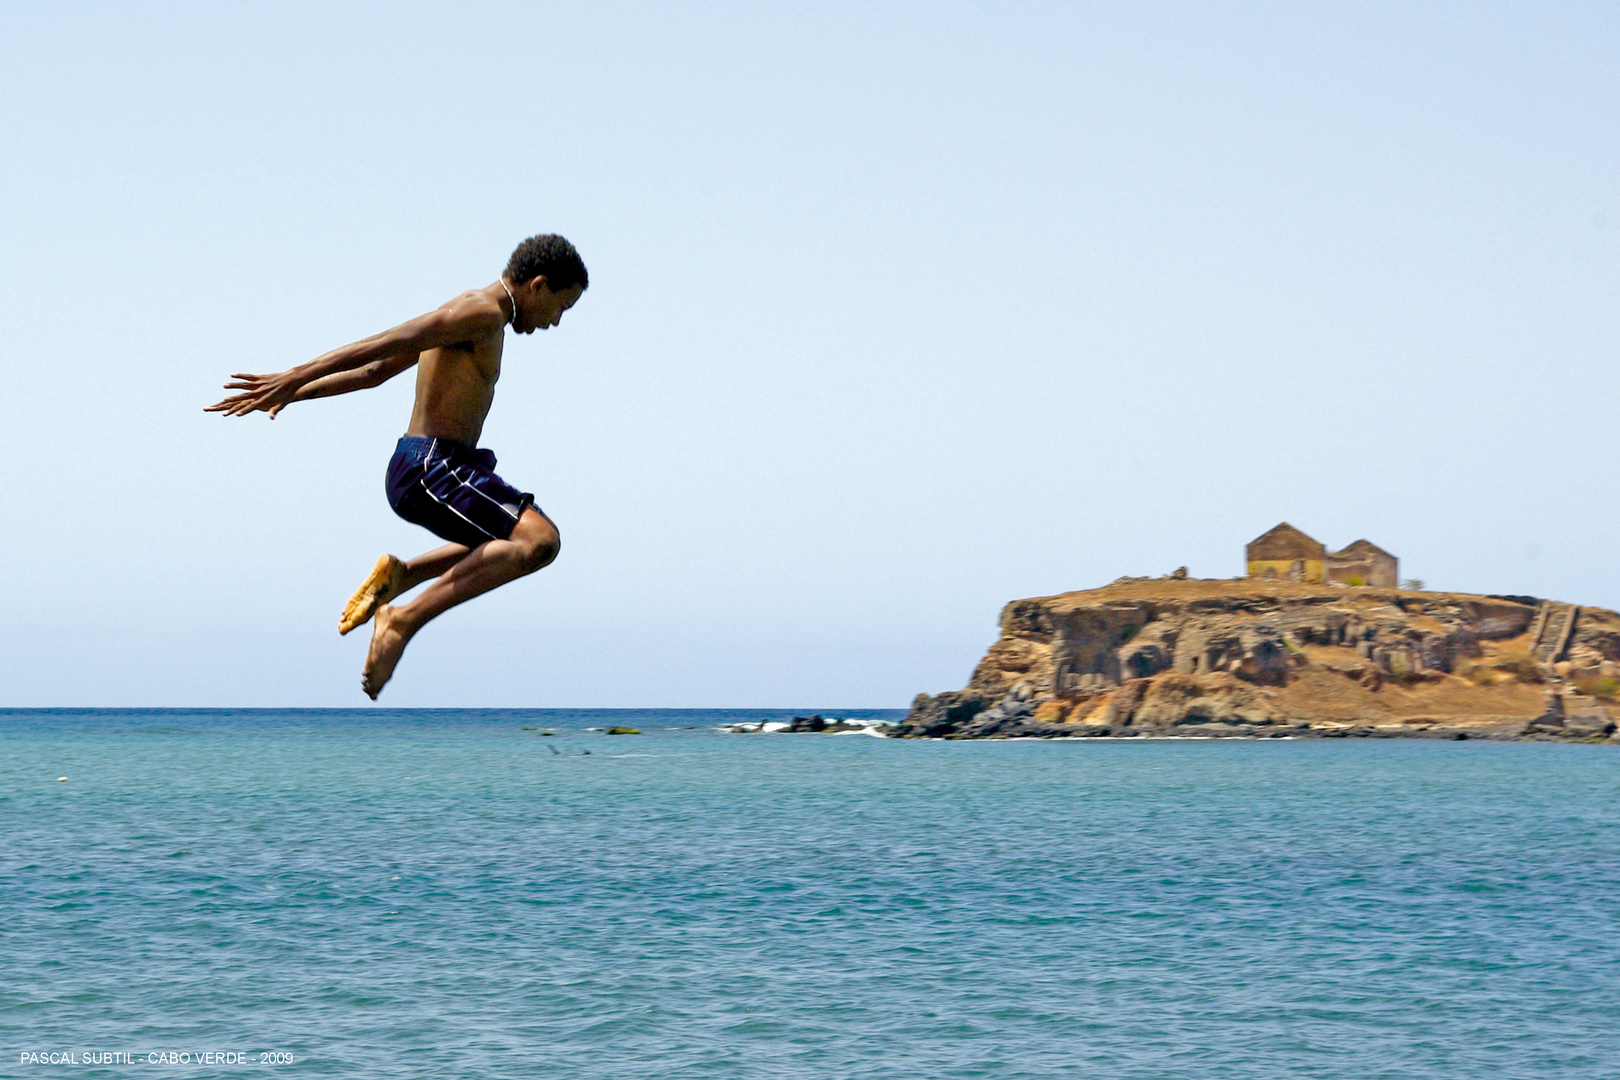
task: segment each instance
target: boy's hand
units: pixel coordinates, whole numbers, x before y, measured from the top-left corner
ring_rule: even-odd
[[[242,391],[204,409],[208,412],[221,412],[227,415],[245,415],[254,411],[266,411],[271,419],[293,399],[302,382],[291,371],[267,375],[233,374],[232,379],[239,380],[225,384],[225,389]]]

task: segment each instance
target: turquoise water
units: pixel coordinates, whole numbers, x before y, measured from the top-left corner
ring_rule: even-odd
[[[1586,1078],[1620,1076],[1620,751],[1608,746],[1360,741],[897,742],[860,735],[725,735],[713,725],[762,713],[361,712],[5,712],[0,724],[0,1075],[437,1077],[1040,1078]],[[247,1054],[247,1063],[147,1065],[146,1054]],[[23,1063],[27,1051],[80,1054],[78,1067]],[[136,1064],[84,1065],[84,1052],[133,1054]],[[639,738],[583,730],[616,722],[642,728]]]

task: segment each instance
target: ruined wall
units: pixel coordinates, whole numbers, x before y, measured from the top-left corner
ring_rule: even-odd
[[[1353,556],[1337,555],[1328,555],[1324,565],[1325,581],[1361,585],[1383,588],[1396,588],[1398,584],[1398,561],[1395,557],[1373,553]]]
[[[1247,576],[1262,580],[1295,581],[1312,584],[1321,584],[1324,580],[1324,560],[1317,558],[1285,559],[1251,559],[1247,562]]]

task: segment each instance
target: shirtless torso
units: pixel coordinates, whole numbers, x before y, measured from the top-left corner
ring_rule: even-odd
[[[487,287],[463,293],[437,309],[383,333],[336,349],[300,366],[272,375],[237,374],[225,388],[239,392],[207,408],[230,416],[264,411],[272,418],[288,404],[377,386],[412,366],[417,366],[415,401],[407,430],[389,467],[389,498],[396,512],[451,542],[409,561],[385,554],[340,616],[340,634],[373,619],[374,629],[361,686],[373,700],[390,677],[407,643],[422,626],[448,608],[551,563],[561,547],[555,524],[534,506],[532,496],[517,491],[494,473],[495,456],[477,448],[501,371],[505,327],[525,334],[557,325],[589,283],[576,251],[559,237],[535,237],[519,247],[512,260],[515,267],[527,248],[538,244],[541,258],[562,269],[550,275],[566,284],[554,290],[543,272],[518,281],[511,272]],[[388,601],[432,578],[433,584],[408,604],[389,606]]]
[[[407,434],[452,439],[470,446],[477,446],[485,419],[493,402],[495,385],[500,375],[504,333],[426,350],[418,357],[415,398]]]

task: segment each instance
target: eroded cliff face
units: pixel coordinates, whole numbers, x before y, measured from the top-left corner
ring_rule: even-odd
[[[1133,579],[1100,589],[1011,602],[1001,613],[1000,633],[963,690],[917,697],[908,717],[893,733],[901,737],[1125,736],[1136,735],[1400,735],[1509,738],[1608,738],[1620,714],[1612,689],[1620,672],[1620,615],[1600,609],[1575,609],[1564,632],[1560,614],[1535,599],[1233,580]]]

